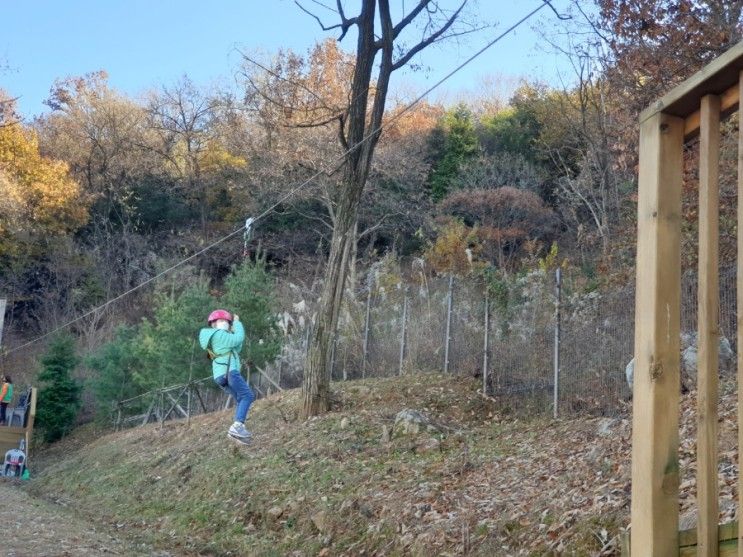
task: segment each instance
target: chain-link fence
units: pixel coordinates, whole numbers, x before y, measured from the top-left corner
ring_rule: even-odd
[[[632,397],[625,371],[633,357],[635,297],[633,284],[606,289],[591,289],[585,277],[569,273],[539,270],[487,287],[483,281],[445,276],[427,277],[421,273],[416,281],[370,279],[367,284],[344,301],[332,353],[332,376],[335,381],[413,373],[440,372],[481,377],[484,393],[497,398],[503,406],[521,412],[566,415],[578,413],[613,414]],[[227,396],[208,382],[195,382],[148,393],[120,405],[117,422],[120,426],[188,416],[227,407]],[[264,369],[253,369],[249,379],[258,396],[301,385],[304,360],[314,311],[303,299],[283,314],[287,333],[280,357]],[[697,282],[693,272],[682,276],[681,339],[682,376],[693,383],[696,363]],[[734,271],[724,270],[720,279],[721,371],[735,371],[736,296]]]

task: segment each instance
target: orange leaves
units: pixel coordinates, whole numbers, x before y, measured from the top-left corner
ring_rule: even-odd
[[[481,246],[476,231],[466,226],[460,221],[453,220],[443,227],[434,243],[429,247],[424,256],[434,270],[438,272],[451,272],[464,275],[476,268],[481,268],[484,264],[476,259],[481,250]]]
[[[472,228],[467,228],[476,239],[478,247],[478,253],[501,268],[506,267],[527,240],[548,240],[555,230],[556,221],[554,212],[546,206],[539,196],[529,191],[506,186],[494,189],[461,190],[449,195],[440,206],[445,213],[461,219]]]
[[[64,234],[82,226],[87,220],[87,203],[77,182],[70,177],[66,163],[41,157],[36,134],[18,125],[0,127],[0,236],[4,236],[5,248],[13,248],[13,242],[6,237],[18,234]]]
[[[428,134],[434,129],[444,114],[444,108],[438,105],[432,105],[423,100],[407,111],[403,112],[407,105],[401,104],[394,107],[385,115],[385,140],[389,140],[393,141],[414,134]]]

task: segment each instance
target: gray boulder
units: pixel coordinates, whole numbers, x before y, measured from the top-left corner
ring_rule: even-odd
[[[631,391],[633,388],[633,380],[634,376],[635,362],[634,358],[632,358],[625,368],[625,375],[627,383]]]
[[[393,428],[393,435],[396,437],[400,435],[416,435],[424,431],[433,432],[439,430],[427,416],[416,410],[408,409],[404,409],[397,414],[395,420]]]
[[[683,333],[680,335],[681,345],[681,353],[680,357],[681,371],[681,380],[683,385],[687,388],[691,388],[696,381],[698,353],[697,348],[697,334],[695,333]],[[719,368],[721,372],[726,372],[732,370],[735,364],[736,356],[727,337],[721,336],[719,342]],[[625,368],[625,378],[630,389],[632,391],[635,366],[635,361],[633,357]]]

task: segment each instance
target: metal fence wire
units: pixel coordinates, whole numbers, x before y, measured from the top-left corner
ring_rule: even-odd
[[[586,278],[571,273],[537,270],[512,279],[504,287],[487,289],[483,281],[449,276],[419,277],[416,282],[390,281],[370,281],[344,300],[332,350],[331,365],[332,379],[337,381],[415,373],[440,372],[481,377],[484,393],[498,399],[504,407],[522,413],[550,413],[556,416],[583,414],[612,415],[624,408],[632,396],[625,372],[633,357],[635,296],[633,284],[600,290],[588,288]],[[198,393],[173,386],[120,405],[117,423],[121,426],[182,417],[225,407],[225,394],[209,385],[198,382]],[[250,380],[258,397],[283,388],[300,387],[313,310],[302,300],[303,315],[294,315],[292,331],[285,337],[280,356],[264,369],[251,371]],[[682,381],[691,386],[695,380],[697,294],[696,274],[688,272],[682,276],[681,335]],[[721,373],[735,373],[736,278],[734,269],[720,272]]]

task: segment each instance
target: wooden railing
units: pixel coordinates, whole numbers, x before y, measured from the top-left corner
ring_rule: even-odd
[[[641,113],[638,215],[638,229],[633,428],[631,551],[632,555],[665,555],[694,554],[709,556],[737,554],[743,557],[743,544],[736,526],[719,527],[718,431],[719,261],[719,175],[721,119],[738,109],[743,75],[743,43],[739,44]],[[679,366],[681,239],[681,199],[684,141],[699,135],[698,282],[697,445],[697,525],[694,538],[687,532],[679,533]],[[743,134],[739,135],[738,171],[738,223],[737,300],[743,300]],[[737,329],[739,409],[743,396],[743,312],[738,305]],[[739,448],[743,441],[743,413],[738,414]],[[739,474],[739,493],[743,493],[743,480]]]

